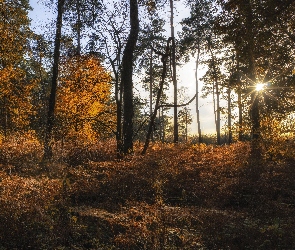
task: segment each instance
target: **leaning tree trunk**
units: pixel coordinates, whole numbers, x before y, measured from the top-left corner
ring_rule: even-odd
[[[134,114],[133,97],[133,84],[132,80],[133,68],[133,55],[136,44],[138,37],[139,29],[138,8],[138,4],[137,0],[130,0],[130,24],[131,28],[123,55],[122,62],[121,85],[123,88],[123,149],[123,153],[126,154],[133,152],[133,118]]]
[[[159,52],[155,52],[163,57],[161,59],[163,66],[161,77],[161,81],[159,85],[159,90],[158,88],[157,95],[154,110],[152,114],[150,119],[148,131],[147,133],[145,142],[144,147],[141,154],[143,155],[145,154],[147,150],[149,145],[150,139],[153,129],[154,124],[157,114],[158,109],[160,108],[159,103],[160,105],[160,101],[163,91],[164,84],[166,76],[167,68],[167,62],[170,51],[170,47],[169,44],[172,38],[169,38],[167,42],[165,54]]]
[[[51,91],[50,93],[48,111],[46,128],[44,144],[44,153],[43,160],[50,160],[52,157],[52,147],[51,143],[52,137],[52,133],[54,122],[54,115],[56,99],[57,82],[58,76],[58,68],[60,53],[60,45],[61,35],[62,21],[63,11],[65,0],[59,0],[58,3],[58,12],[56,24],[56,33],[54,47],[54,54],[53,71],[51,87]]]

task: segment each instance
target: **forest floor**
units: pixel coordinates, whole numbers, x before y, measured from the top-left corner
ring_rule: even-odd
[[[168,144],[154,144],[143,157],[138,151],[122,160],[117,160],[114,150],[114,142],[102,143],[85,146],[56,147],[54,161],[45,165],[41,165],[42,147],[36,142],[22,141],[1,143],[0,151],[0,249],[167,249],[295,249],[295,150],[290,141],[268,148],[265,152],[264,159],[258,163],[249,159],[249,144],[245,142],[222,146],[181,144],[176,146]],[[139,151],[141,146],[136,145]]]

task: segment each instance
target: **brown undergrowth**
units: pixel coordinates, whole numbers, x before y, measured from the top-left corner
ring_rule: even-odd
[[[283,152],[278,153],[279,157],[267,157],[267,151],[262,166],[255,166],[261,169],[259,177],[254,180],[248,176],[247,168],[250,147],[248,143],[235,143],[229,146],[196,145],[184,144],[175,145],[167,144],[153,144],[146,156],[140,156],[140,145],[137,145],[134,155],[127,157],[123,160],[115,160],[114,141],[74,147],[66,145],[56,147],[54,160],[45,171],[39,163],[42,159],[41,146],[37,141],[19,140],[17,142],[8,140],[0,145],[0,223],[0,249],[291,249],[295,248],[295,221],[294,217],[295,207],[295,178],[293,151],[289,148],[282,158]],[[284,147],[280,144],[278,150],[282,151]]]

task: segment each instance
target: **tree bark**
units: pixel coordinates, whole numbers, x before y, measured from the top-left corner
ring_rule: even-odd
[[[260,160],[262,155],[260,143],[260,125],[259,102],[259,94],[254,90],[251,95],[251,99],[252,105],[250,110],[251,124],[251,135],[252,139],[251,144],[251,158],[253,159]],[[254,41],[253,22],[253,12],[250,0],[246,0],[244,5],[246,17],[246,31],[247,37],[249,68],[249,78],[251,79],[253,87],[255,87],[256,77],[256,65],[254,53],[254,49],[255,45]]]
[[[123,150],[122,150],[124,154],[133,153],[133,118],[134,114],[133,95],[133,83],[132,79],[133,69],[133,55],[136,44],[138,37],[139,29],[138,8],[138,4],[137,0],[130,0],[130,24],[131,28],[123,55],[122,62],[121,85],[123,88],[123,121]]]
[[[174,14],[173,0],[170,0],[170,7],[171,11],[170,22],[171,28],[172,48],[172,59],[171,57],[172,65],[172,75],[174,90],[174,143],[177,143],[179,139],[178,132],[178,114],[177,107],[178,102],[177,97],[177,86],[176,67],[175,45],[174,26],[174,22],[173,24],[174,16],[173,12]]]
[[[213,71],[214,83],[216,84],[213,84],[213,92],[215,86],[216,94],[216,110],[213,111],[216,112],[216,120],[215,118],[216,123],[217,141],[217,145],[220,145],[221,143],[221,135],[220,128],[221,130],[220,121],[220,97],[218,79],[216,66],[215,59],[213,53],[211,46],[209,49],[211,54]],[[214,91],[213,94],[214,96]],[[215,108],[215,105],[214,106]]]
[[[197,121],[198,133],[199,143],[202,143],[202,139],[201,128],[200,121],[199,104],[199,89],[198,72],[199,61],[200,51],[200,47],[198,43],[197,57],[196,62],[196,70],[195,74],[196,80],[196,107]]]
[[[56,95],[58,75],[58,67],[60,55],[60,44],[61,36],[62,22],[63,12],[65,0],[59,0],[58,3],[58,9],[56,25],[56,33],[54,47],[54,52],[53,73],[52,77],[51,90],[49,100],[47,120],[45,136],[44,145],[44,153],[43,160],[50,160],[52,157],[52,133],[54,122],[54,115],[56,99]]]
[[[166,53],[165,54],[161,54],[162,56],[163,69],[162,70],[161,80],[157,94],[155,106],[153,113],[150,120],[149,125],[148,131],[146,137],[145,144],[141,154],[143,155],[145,154],[147,150],[149,145],[150,139],[153,129],[155,118],[156,118],[158,109],[162,106],[158,105],[160,104],[160,101],[163,90],[163,88],[166,76],[167,68],[167,64],[168,56],[170,52],[170,49],[169,44],[172,38],[169,38],[167,42],[166,51]]]

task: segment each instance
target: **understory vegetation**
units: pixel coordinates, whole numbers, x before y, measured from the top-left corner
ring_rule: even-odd
[[[117,160],[114,150],[116,142],[111,140],[107,142],[81,146],[65,145],[56,145],[54,149],[54,160],[49,164],[40,164],[42,157],[42,147],[31,135],[8,138],[0,144],[0,249],[295,249],[295,162],[294,141],[284,140],[264,149],[264,159],[255,165],[254,161],[248,162],[250,149],[248,142],[238,142],[231,145],[217,146],[201,144],[153,144],[145,157],[140,155],[141,144],[134,145],[138,151],[122,160]]]

